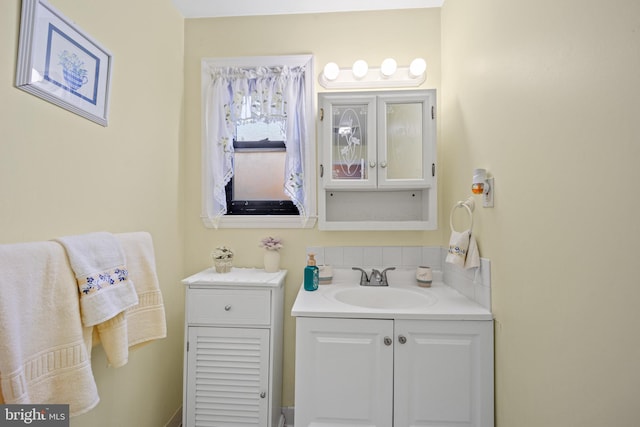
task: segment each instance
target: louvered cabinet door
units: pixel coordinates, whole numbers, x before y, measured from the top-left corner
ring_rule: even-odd
[[[267,426],[269,402],[268,388],[269,382],[269,345],[270,333],[269,329],[199,327],[188,327],[188,368],[186,385],[187,389],[187,427],[242,427]]]

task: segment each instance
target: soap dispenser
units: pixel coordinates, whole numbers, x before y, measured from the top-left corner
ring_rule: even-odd
[[[308,257],[308,262],[305,268],[304,273],[304,289],[307,291],[314,291],[318,289],[319,281],[319,269],[316,265],[315,255],[312,252]]]

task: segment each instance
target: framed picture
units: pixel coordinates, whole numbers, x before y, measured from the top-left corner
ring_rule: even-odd
[[[21,89],[104,126],[108,124],[109,93],[112,64],[112,55],[44,0],[22,0],[21,26],[16,77],[16,86]]]

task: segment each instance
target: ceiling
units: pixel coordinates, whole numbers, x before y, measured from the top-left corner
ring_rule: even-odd
[[[262,15],[338,12],[398,9],[442,7],[444,0],[319,0],[171,0],[185,18],[220,17]]]

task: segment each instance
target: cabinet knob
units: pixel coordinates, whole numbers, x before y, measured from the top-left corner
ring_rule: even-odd
[[[264,391],[260,393],[260,397],[263,398],[267,397],[266,396],[266,391],[265,393]]]
[[[384,341],[383,341],[386,346],[390,346],[392,343],[393,342],[391,338],[389,337],[384,337]]]
[[[380,167],[382,168],[386,168],[387,166],[387,162],[384,161],[380,163]]]
[[[398,339],[400,343],[401,344],[405,344],[407,341],[406,337],[402,335],[399,335]]]
[[[369,167],[371,168],[375,168],[376,166],[376,162],[372,160],[369,163]]]
[[[226,311],[230,311],[231,307],[231,305],[225,305],[224,310]]]

